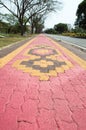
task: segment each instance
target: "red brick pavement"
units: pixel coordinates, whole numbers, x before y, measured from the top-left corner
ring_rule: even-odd
[[[59,48],[59,46],[55,44],[46,37],[42,35],[40,35],[11,60],[6,64],[2,67],[0,69],[0,130],[86,130],[86,70],[79,65],[74,59],[70,58],[70,57],[67,53],[63,52],[62,48]],[[34,72],[25,72],[25,70],[20,67],[20,69],[14,66],[14,63],[18,60],[24,60],[28,58],[29,59],[31,55],[25,55],[26,51],[31,48],[35,46],[37,47],[39,45],[47,45],[60,51],[62,55],[58,58],[62,58],[64,62],[66,60],[70,61],[73,66],[72,67],[66,66],[70,68],[59,73],[56,73],[55,77],[53,74],[49,76],[49,75],[50,74],[45,73],[45,75],[48,75],[48,80],[45,80],[47,76],[44,77],[44,81],[40,79],[40,75],[38,75],[38,71],[37,70],[37,75],[36,77],[36,72],[34,77]],[[40,51],[40,55],[44,55],[44,53]],[[28,67],[26,67],[26,71],[28,71]],[[47,51],[44,52],[47,53]]]

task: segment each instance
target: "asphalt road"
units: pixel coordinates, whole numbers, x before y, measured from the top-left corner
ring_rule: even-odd
[[[73,38],[65,36],[61,36],[55,35],[46,34],[46,35],[55,40],[61,45],[68,49],[74,53],[81,58],[81,59],[86,60],[86,39]]]
[[[60,40],[66,42],[70,44],[73,44],[77,46],[77,45],[83,48],[86,48],[86,39],[76,38],[74,38],[66,36],[52,35],[48,34],[47,36],[51,36],[50,37],[55,39],[56,40]]]

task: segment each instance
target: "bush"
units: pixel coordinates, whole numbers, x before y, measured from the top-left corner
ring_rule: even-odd
[[[46,29],[44,32],[48,34],[57,34],[57,33],[54,29],[50,28],[51,29]]]
[[[66,36],[74,37],[81,38],[86,38],[86,33],[75,33],[69,32],[71,33],[64,33],[61,35]]]

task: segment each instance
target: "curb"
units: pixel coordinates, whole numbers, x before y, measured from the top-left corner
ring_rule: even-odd
[[[62,40],[58,40],[59,42],[63,42],[70,45],[75,47],[81,50],[82,51],[86,52],[86,48],[82,47],[78,45],[73,44],[73,43]]]

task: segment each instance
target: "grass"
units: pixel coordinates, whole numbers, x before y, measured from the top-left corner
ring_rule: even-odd
[[[20,36],[20,34],[17,34],[13,35],[15,34],[11,34],[9,35],[5,35],[5,37],[0,37],[0,48],[6,46],[7,46],[16,42],[27,39],[27,38],[31,37],[31,35],[25,36]]]

